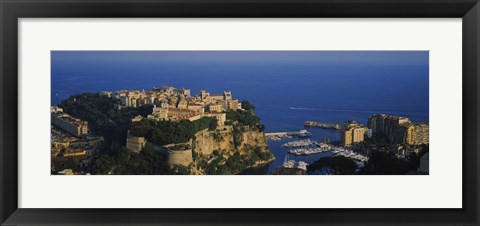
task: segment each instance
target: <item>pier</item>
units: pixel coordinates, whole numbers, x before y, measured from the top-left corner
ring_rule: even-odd
[[[339,130],[343,127],[340,124],[324,123],[316,121],[305,121],[304,124],[304,126],[309,127],[315,127],[329,129],[334,129]]]
[[[285,137],[289,138],[294,137],[299,137],[301,138],[310,137],[312,134],[306,130],[299,130],[301,131],[291,132],[279,132],[265,133],[265,137],[268,139],[276,140],[280,140],[281,138],[285,138]]]

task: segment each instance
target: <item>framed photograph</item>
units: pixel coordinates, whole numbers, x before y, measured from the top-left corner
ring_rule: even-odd
[[[477,0],[453,1],[436,0],[394,1],[228,1],[120,1],[58,0],[1,1],[0,148],[0,225],[184,225],[231,224],[394,225],[479,225],[479,102],[480,6]]]

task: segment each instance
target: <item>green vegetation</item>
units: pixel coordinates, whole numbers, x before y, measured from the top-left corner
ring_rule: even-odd
[[[72,158],[62,158],[57,157],[52,160],[51,174],[55,175],[59,173],[58,172],[64,169],[72,169],[76,171],[78,171],[82,170],[78,163]]]
[[[139,153],[134,153],[127,149],[122,149],[117,159],[115,167],[113,174],[120,175],[157,175],[166,174],[169,170],[165,163],[166,157],[162,155],[158,152],[152,149],[148,145]]]
[[[368,155],[369,159],[362,168],[357,169],[356,163],[352,160],[342,156],[330,157],[324,157],[307,166],[307,174],[341,174],[386,175],[404,175],[412,171],[416,171],[420,164],[420,160],[423,155],[429,151],[428,145],[411,146],[407,145],[402,146],[401,149],[408,153],[406,156],[396,155],[399,147],[396,145],[389,144],[385,137],[377,136],[365,140],[365,141],[352,147],[357,152]]]
[[[98,158],[95,161],[91,169],[93,174],[104,175],[105,175],[112,171],[113,168],[115,164],[115,159],[112,158],[112,157],[105,155],[103,155]]]
[[[248,112],[252,112],[252,114],[255,108],[256,107],[247,100],[242,100],[244,101],[241,101],[242,108],[246,111]]]
[[[248,101],[246,100],[245,100],[241,102],[242,104],[242,108],[245,110],[230,110],[226,112],[227,125],[242,126],[249,126],[253,128],[257,128],[259,132],[260,131],[263,132],[265,128],[263,124],[260,123],[260,118],[256,116],[254,112],[255,106]]]
[[[93,174],[107,174],[110,172],[113,174],[161,174],[165,172],[164,156],[146,147],[141,153],[137,154],[130,151],[125,148],[127,132],[132,118],[138,115],[145,117],[152,112],[152,106],[148,105],[135,108],[129,107],[116,110],[117,100],[97,94],[89,93],[85,93],[72,96],[59,105],[64,111],[72,116],[88,122],[90,130],[97,135],[105,137],[105,144],[103,150],[100,150],[100,156],[94,156],[93,163],[90,170]]]
[[[388,151],[384,151],[372,150],[370,155],[369,160],[365,166],[361,171],[361,174],[396,175],[402,175],[406,173],[411,170],[416,170],[416,167],[410,164],[407,160],[397,158],[393,152]]]
[[[404,175],[411,171],[416,171],[420,164],[420,159],[429,149],[428,145],[413,146],[405,145],[402,147],[408,155],[404,158],[399,158],[396,154],[398,150],[396,145],[389,144],[385,137],[378,136],[374,136],[355,146],[354,148],[358,151],[365,154],[369,157],[369,161],[365,165],[360,171],[359,174],[380,175]]]
[[[234,125],[233,128],[232,132],[233,134],[233,138],[234,146],[237,147],[242,143],[243,131],[243,127],[241,127]]]
[[[233,155],[225,157],[225,156],[217,151],[213,153],[214,159],[206,166],[206,173],[210,175],[231,175],[238,174],[252,166],[261,161],[266,162],[273,158],[273,154],[267,151],[262,150],[260,147],[256,147],[249,145],[245,145],[244,149],[246,154],[241,154],[237,150]]]
[[[158,164],[164,162],[165,157],[160,154],[147,146],[138,154],[133,152],[129,150],[124,147],[120,148],[118,154],[115,158],[105,155],[103,155],[96,159],[92,167],[92,174],[105,175],[110,173],[116,175],[152,175],[165,174],[168,170],[165,164]]]
[[[171,168],[166,165],[166,157],[151,148],[147,145],[140,153],[135,153],[125,148],[128,130],[135,136],[145,137],[149,141],[158,145],[179,144],[171,149],[179,149],[192,148],[181,144],[195,138],[195,134],[200,131],[206,129],[213,131],[213,138],[216,143],[225,140],[221,132],[217,130],[217,119],[213,117],[205,117],[194,121],[184,120],[179,122],[167,121],[143,120],[136,122],[131,122],[132,118],[138,115],[145,117],[152,113],[152,106],[127,107],[117,110],[118,100],[94,93],[82,93],[84,94],[73,95],[59,105],[64,111],[74,117],[88,122],[90,130],[96,135],[103,136],[105,140],[103,148],[93,158],[92,163],[85,171],[94,174],[132,174],[136,175],[161,174],[182,174],[191,173],[187,167],[175,167]],[[237,148],[242,145],[244,132],[253,130],[263,132],[264,128],[259,119],[254,113],[255,106],[247,101],[242,101],[243,110],[227,111],[227,124],[233,126],[233,132],[235,148],[237,149],[233,155],[224,155],[228,150],[216,150],[211,156],[202,156],[194,151],[194,158],[198,167],[205,170],[206,174],[237,174],[258,163],[271,160],[274,156],[268,151],[254,145],[244,145],[242,151]],[[78,168],[75,162],[59,162],[60,168]],[[52,167],[52,172],[59,171]]]
[[[423,150],[420,154],[413,153],[409,156],[405,158],[398,158],[393,152],[389,151],[384,151],[372,150],[370,155],[369,160],[365,165],[360,171],[359,174],[380,175],[402,175],[406,174],[411,171],[416,171],[420,164],[420,159],[424,152]]]
[[[253,111],[236,110],[236,111],[231,110],[226,112],[226,117],[227,121],[226,124],[230,125],[247,126],[251,126],[252,128],[256,128],[263,133],[264,129],[264,125],[260,123],[260,118],[253,114]]]
[[[261,132],[263,132],[265,128],[263,124],[260,123],[260,119],[253,113],[254,106],[250,104],[246,101],[242,101],[242,108],[244,103],[248,103],[246,104],[248,110],[244,110],[228,111],[226,113],[227,122],[225,124],[233,126],[233,139],[235,147],[238,147],[242,142],[243,133],[248,129],[255,129]]]
[[[245,145],[244,149],[250,151],[248,152],[252,153],[252,158],[256,161],[266,161],[270,160],[274,157],[272,153],[268,151],[264,150],[258,146]]]
[[[389,142],[385,136],[379,135],[375,135],[370,138],[366,138],[363,142],[355,144],[353,148],[358,152],[359,152],[366,155],[370,155],[371,150],[386,151],[390,151],[392,150],[392,146]]]
[[[205,117],[194,121],[184,120],[180,122],[164,121],[148,120],[144,120],[137,122],[132,122],[130,128],[130,132],[135,136],[144,137],[148,140],[156,144],[163,145],[177,143],[183,143],[187,142],[194,137],[195,133],[196,133],[204,129],[215,130],[217,123],[217,119],[212,117]]]
[[[90,130],[94,132],[97,135],[103,136],[105,139],[105,146],[103,152],[110,155],[116,154],[120,147],[125,146],[127,131],[132,118],[138,115],[145,117],[152,112],[152,106],[150,105],[134,108],[130,107],[119,110],[114,110],[117,103],[115,99],[92,93],[82,93],[84,94],[73,95],[68,99],[63,101],[59,106],[63,109],[63,111],[74,117],[88,122]]]
[[[336,156],[334,157],[324,157],[317,160],[311,164],[307,166],[307,173],[310,174],[333,175],[351,175],[355,174],[357,167],[356,163],[352,160],[346,157],[342,156]]]
[[[428,151],[429,153],[429,145],[423,144],[425,145],[416,146],[420,149],[416,152],[411,152],[411,153],[408,157],[408,159],[415,167],[416,168],[420,167],[421,156],[422,158]]]
[[[213,137],[216,142],[222,142],[224,140],[222,135],[220,131],[215,131],[215,133],[213,133]]]

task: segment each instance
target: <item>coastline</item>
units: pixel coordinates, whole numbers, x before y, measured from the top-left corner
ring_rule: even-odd
[[[241,173],[243,173],[250,170],[257,168],[261,168],[262,167],[267,166],[272,163],[276,160],[276,158],[272,153],[272,158],[266,161],[265,160],[257,161],[253,165],[248,167],[244,169],[240,172],[233,175],[245,175]],[[247,175],[264,175],[262,174],[244,174]],[[269,175],[268,172],[267,175]]]

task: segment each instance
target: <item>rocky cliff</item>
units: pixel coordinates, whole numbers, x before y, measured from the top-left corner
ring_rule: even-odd
[[[264,133],[252,128],[246,126],[237,128],[230,126],[222,126],[217,128],[217,130],[213,131],[204,130],[197,133],[193,142],[193,151],[202,155],[210,155],[216,150],[225,155],[230,155],[239,152],[243,153],[249,148],[259,148],[263,151],[269,151]]]
[[[250,127],[246,126],[240,128],[241,132],[240,133],[241,135],[239,141],[237,145],[239,150],[244,150],[249,146],[253,146],[254,148],[258,147],[262,149],[262,151],[264,151],[269,152],[267,142],[264,133]]]
[[[230,126],[219,126],[214,130],[205,129],[196,133],[193,139],[185,143],[165,145],[161,146],[147,141],[147,145],[155,150],[167,155],[167,164],[174,169],[177,173],[188,174],[237,174],[246,169],[262,164],[267,163],[274,160],[274,156],[269,152],[268,147],[264,133],[255,127],[243,126]]]
[[[217,128],[215,131],[210,131],[207,129],[201,131],[195,134],[195,138],[194,138],[192,146],[195,153],[202,155],[211,155],[215,150],[220,151],[230,151],[235,149],[234,141],[233,132],[232,126],[222,126]]]
[[[193,162],[189,166],[189,172],[192,174],[236,174],[248,168],[273,161],[275,157],[269,151],[265,136],[263,132],[254,127],[244,126],[222,126],[213,131],[205,130],[198,132],[192,142],[193,158]]]

